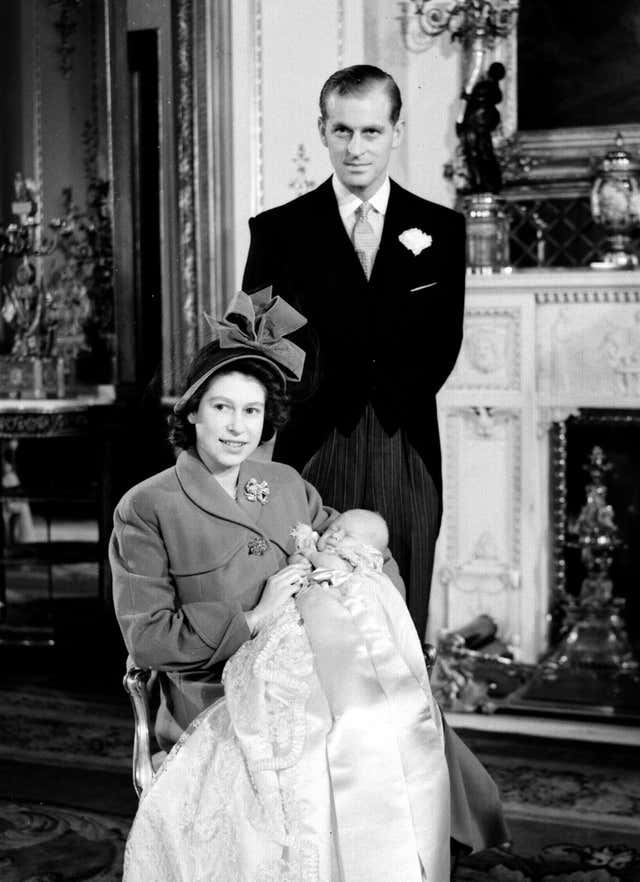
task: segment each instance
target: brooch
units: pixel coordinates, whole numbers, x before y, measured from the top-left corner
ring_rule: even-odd
[[[250,501],[257,501],[261,504],[265,504],[269,501],[270,490],[267,481],[258,482],[255,478],[250,478],[245,485],[244,490],[245,497]]]
[[[432,242],[432,237],[421,230],[417,228],[412,228],[405,231],[399,235],[399,241],[416,256],[425,249],[431,246]]]
[[[249,540],[248,545],[248,551],[249,555],[256,555],[261,556],[267,551],[268,547],[268,543],[264,538],[260,537],[256,537]]]

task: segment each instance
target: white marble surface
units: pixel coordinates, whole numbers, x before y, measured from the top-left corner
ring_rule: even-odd
[[[525,715],[499,714],[490,715],[471,713],[445,713],[446,719],[454,729],[493,733],[521,734],[526,736],[633,746],[640,747],[640,726],[622,725],[612,723],[537,717]]]

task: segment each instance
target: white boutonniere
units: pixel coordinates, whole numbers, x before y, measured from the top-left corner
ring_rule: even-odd
[[[401,233],[398,238],[400,242],[416,256],[420,254],[425,249],[431,246],[432,242],[432,237],[421,230],[417,228],[410,228]]]
[[[266,481],[259,482],[254,478],[250,478],[245,485],[244,490],[245,497],[250,501],[256,501],[263,505],[269,501],[270,489]]]

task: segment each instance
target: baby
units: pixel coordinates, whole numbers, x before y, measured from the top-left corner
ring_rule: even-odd
[[[349,573],[358,568],[367,568],[378,572],[382,571],[383,553],[388,544],[388,530],[384,519],[377,513],[362,509],[351,509],[338,516],[321,536],[307,525],[299,523],[292,532],[296,542],[296,551],[289,558],[289,563],[308,561],[313,570],[308,577],[313,581],[326,581],[335,572]]]

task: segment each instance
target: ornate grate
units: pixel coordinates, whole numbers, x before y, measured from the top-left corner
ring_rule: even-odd
[[[540,267],[575,267],[588,266],[591,261],[599,260],[605,238],[604,230],[592,220],[588,195],[568,198],[546,198],[514,201],[506,204],[510,220],[510,263],[515,268]]]

